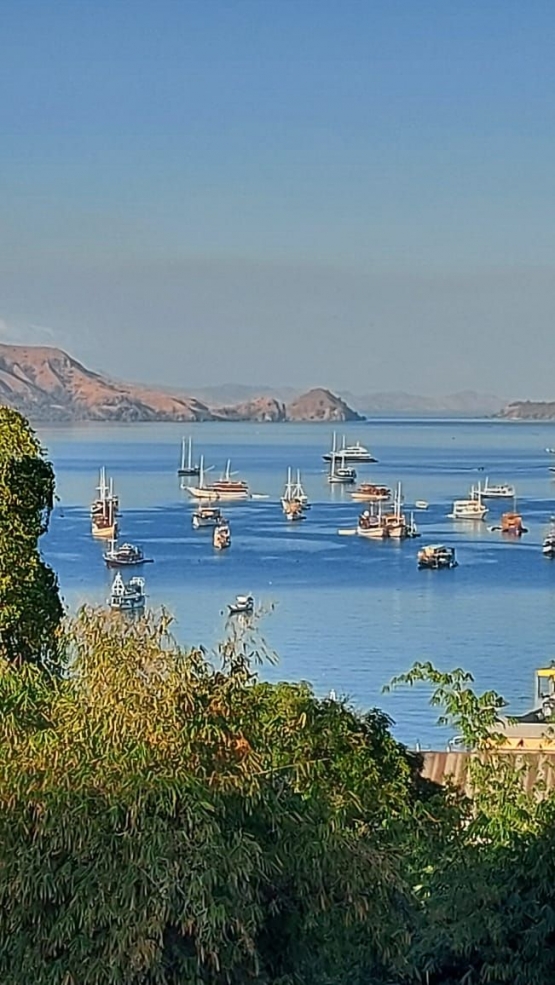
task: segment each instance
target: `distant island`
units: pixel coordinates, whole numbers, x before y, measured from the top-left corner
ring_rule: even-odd
[[[507,420],[522,421],[550,421],[555,420],[555,401],[512,401],[500,410],[496,417]]]
[[[315,388],[285,403],[274,397],[262,394],[233,405],[212,406],[192,396],[136,384],[124,383],[88,369],[61,349],[50,347],[0,344],[0,403],[18,410],[33,421],[42,423],[92,421],[119,422],[171,421],[178,422],[207,421],[314,421],[333,422],[362,421],[364,417],[348,405],[346,401],[324,388]]]

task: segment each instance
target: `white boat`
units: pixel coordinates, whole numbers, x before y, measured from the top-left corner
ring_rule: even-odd
[[[229,615],[238,615],[242,614],[247,615],[252,615],[254,611],[254,598],[250,595],[246,596],[242,595],[237,595],[234,603],[228,604]]]
[[[417,555],[417,567],[420,569],[432,569],[453,568],[457,566],[454,548],[449,548],[437,543],[436,545],[429,545],[421,549]]]
[[[494,485],[490,485],[487,477],[481,491],[482,498],[515,498],[515,487],[506,483]]]
[[[140,547],[128,543],[118,546],[116,539],[113,539],[108,550],[104,553],[103,558],[108,567],[125,567],[141,565],[147,563],[152,563],[152,559],[145,557],[144,552]]]
[[[423,510],[427,510],[429,505],[427,501],[421,500],[416,500],[414,505],[416,509]]]
[[[469,498],[454,501],[451,513],[448,514],[448,517],[455,520],[475,520],[479,521],[483,520],[488,512],[488,508],[482,503],[482,490],[479,483],[478,486],[471,488]]]
[[[219,508],[209,506],[199,505],[192,515],[192,525],[194,529],[211,528],[222,522],[223,518]]]
[[[357,478],[356,470],[353,467],[341,465],[341,466],[332,465],[332,468],[328,476],[328,483],[333,484],[340,484],[347,485],[355,483]]]
[[[181,463],[177,473],[180,476],[198,476],[200,473],[200,463],[194,463],[192,456],[192,439],[190,436],[187,440],[184,436],[182,440]]]
[[[363,464],[364,463],[374,463],[378,461],[367,448],[366,448],[358,441],[354,444],[346,445],[346,440],[344,435],[342,446],[339,450],[336,446],[336,435],[334,432],[332,450],[323,455],[323,460],[327,462],[332,462],[334,454],[340,455],[345,463]]]
[[[211,470],[212,466],[205,470],[203,456],[201,456],[199,463],[199,479],[198,486],[192,486],[182,483],[182,487],[186,490],[188,494],[197,499],[206,500],[210,502],[216,502],[219,498],[218,494],[214,492],[211,486],[205,485],[205,476],[206,472]]]
[[[555,558],[555,517],[552,516],[550,526],[544,539],[542,545],[542,554],[550,559]]]
[[[112,610],[124,612],[134,612],[144,610],[146,598],[144,589],[145,585],[144,579],[139,577],[133,577],[126,584],[123,580],[119,571],[115,577],[112,586],[111,593],[108,603]]]
[[[328,476],[328,483],[335,484],[351,484],[355,482],[357,477],[356,470],[352,467],[347,465],[341,453],[337,451],[336,447],[337,441],[335,432],[334,431],[332,449],[328,456],[324,456],[325,459],[330,461],[330,470]]]
[[[213,530],[213,547],[218,550],[223,550],[229,548],[231,544],[231,533],[229,524],[225,521],[222,521],[215,526]]]

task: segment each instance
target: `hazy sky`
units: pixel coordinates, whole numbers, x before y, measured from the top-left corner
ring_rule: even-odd
[[[555,397],[555,4],[549,0],[137,0],[3,0],[0,9],[0,138],[0,339],[59,344],[92,367],[125,378],[186,386],[232,382],[301,386],[319,384],[361,393],[392,388],[437,394],[471,387],[509,397]]]

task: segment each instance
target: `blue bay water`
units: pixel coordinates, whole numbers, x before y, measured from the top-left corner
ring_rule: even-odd
[[[541,544],[551,514],[555,512],[555,484],[551,483],[545,447],[555,444],[555,425],[488,421],[376,420],[347,427],[347,437],[369,446],[380,462],[359,468],[359,477],[392,485],[402,480],[407,504],[425,498],[430,509],[415,513],[422,536],[416,541],[379,543],[336,534],[339,528],[354,527],[360,508],[343,488],[327,486],[322,456],[332,442],[330,425],[158,424],[40,428],[39,433],[55,466],[59,501],[43,544],[44,555],[57,571],[66,605],[73,611],[83,602],[104,605],[112,580],[102,561],[103,544],[90,537],[89,507],[102,464],[113,478],[121,502],[120,539],[141,544],[156,561],[144,569],[150,606],[165,605],[175,615],[175,632],[182,643],[214,648],[225,635],[225,607],[237,594],[250,592],[268,612],[261,621],[260,633],[279,657],[278,665],[264,664],[261,673],[269,679],[306,679],[321,696],[333,689],[362,708],[380,706],[396,721],[395,735],[412,745],[442,747],[452,733],[437,728],[427,688],[402,689],[383,695],[382,686],[417,660],[430,660],[443,670],[461,666],[473,673],[478,689],[497,688],[510,702],[511,712],[523,711],[532,705],[534,668],[555,656],[555,565],[542,557]],[[192,434],[195,448],[219,474],[228,458],[253,490],[270,498],[224,505],[232,530],[232,549],[219,555],[211,549],[211,531],[194,531],[191,526],[192,500],[180,487],[177,472],[183,433]],[[471,484],[488,475],[492,482],[513,481],[528,533],[519,541],[508,541],[488,529],[512,503],[490,500],[486,523],[456,523],[447,518],[453,499],[465,497]],[[279,505],[288,466],[302,469],[303,484],[314,506],[302,524],[288,524]],[[417,571],[416,553],[420,545],[441,541],[456,547],[459,567],[452,571]]]

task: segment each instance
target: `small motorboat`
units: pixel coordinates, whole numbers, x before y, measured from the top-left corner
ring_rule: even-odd
[[[441,544],[437,544],[424,547],[418,551],[417,558],[417,565],[418,569],[422,569],[426,568],[435,570],[443,568],[453,568],[457,566],[454,548],[447,547]]]
[[[552,517],[550,525],[542,544],[542,552],[544,556],[551,559],[555,558],[555,517]]]
[[[214,527],[213,534],[213,547],[218,550],[223,550],[229,548],[231,544],[231,533],[229,524],[225,521],[221,521]]]
[[[416,509],[423,510],[427,510],[429,505],[427,501],[423,500],[417,500],[414,505]]]
[[[119,571],[114,579],[108,604],[112,610],[123,612],[135,612],[142,611],[145,606],[146,597],[144,589],[145,585],[144,579],[139,577],[133,577],[126,584],[123,580]]]
[[[152,563],[153,559],[145,557],[143,550],[138,546],[126,543],[118,547],[116,540],[112,540],[109,550],[104,553],[103,558],[108,567],[121,567],[139,565],[147,563]]]
[[[194,529],[211,528],[224,521],[219,507],[200,506],[192,513],[192,525]]]
[[[252,615],[254,611],[254,598],[250,595],[246,596],[242,595],[237,595],[234,603],[228,604],[229,615]]]
[[[356,482],[357,476],[356,470],[350,466],[337,466],[333,465],[328,476],[328,483],[333,484],[351,484]]]

